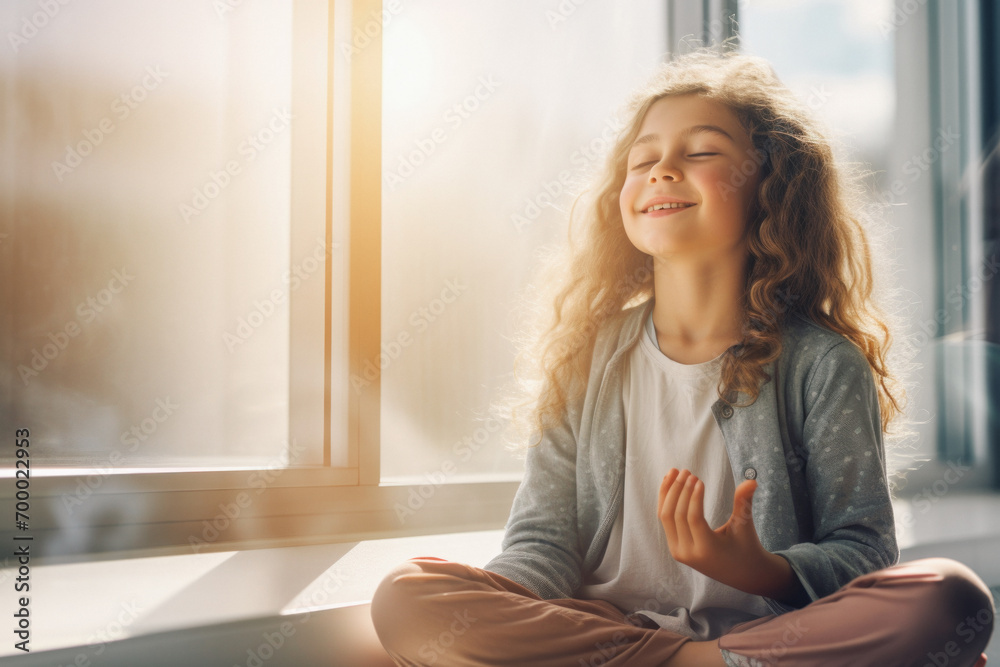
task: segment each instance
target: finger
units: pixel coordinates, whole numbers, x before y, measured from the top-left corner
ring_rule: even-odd
[[[661,482],[658,497],[657,512],[660,516],[666,495],[669,489],[680,472],[675,468],[671,468]]]
[[[671,514],[664,509],[666,504],[668,494],[680,472],[676,468],[672,468],[661,482],[658,501],[657,514],[662,526],[669,545],[675,544],[677,539]]]
[[[678,497],[689,472],[685,470],[677,474],[667,490],[662,504],[660,510],[660,518],[665,530],[668,541],[671,545],[677,544],[677,536],[674,516]]]
[[[678,538],[678,546],[689,547],[693,544],[693,539],[690,527],[688,523],[688,513],[690,505],[690,501],[697,477],[690,473],[685,480],[680,492],[675,510],[675,521]]]
[[[661,509],[661,516],[669,516],[673,521],[678,499],[686,481],[691,472],[685,469],[680,471],[673,480],[666,492]]]
[[[693,538],[696,542],[701,541],[707,541],[711,539],[713,532],[705,517],[704,510],[704,498],[705,486],[703,481],[699,479],[695,485],[692,494],[688,514],[688,524]]]

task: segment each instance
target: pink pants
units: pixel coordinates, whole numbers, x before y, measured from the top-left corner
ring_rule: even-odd
[[[423,556],[399,564],[381,582],[372,600],[371,614],[380,641],[397,665],[560,667],[659,667],[670,663],[670,659],[690,638],[648,624],[640,625],[610,603],[597,600],[560,599],[544,600],[520,585],[500,575],[464,564]],[[965,667],[984,663],[981,654],[991,635],[995,610],[989,589],[968,567],[951,559],[929,558],[900,564],[858,577],[839,590],[800,609],[779,616],[771,615],[737,625],[715,642],[729,653],[729,664],[748,665]]]

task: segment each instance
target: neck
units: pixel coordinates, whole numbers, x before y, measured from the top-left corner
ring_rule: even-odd
[[[709,261],[685,261],[654,259],[654,296],[653,321],[659,339],[676,346],[697,347],[717,347],[723,344],[727,347],[740,341],[745,281],[746,252],[735,251],[732,257],[717,257]]]

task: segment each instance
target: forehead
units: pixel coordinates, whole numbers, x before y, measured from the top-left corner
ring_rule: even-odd
[[[655,102],[648,110],[640,126],[638,137],[650,134],[665,136],[682,135],[696,126],[712,125],[717,126],[724,130],[738,143],[750,144],[750,139],[732,109],[724,104],[696,94],[664,97]]]

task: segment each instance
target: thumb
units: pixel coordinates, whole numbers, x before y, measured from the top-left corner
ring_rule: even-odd
[[[752,499],[757,487],[757,480],[746,480],[736,487],[734,495],[733,514],[732,518],[735,526],[744,526],[747,524],[753,525],[752,506]]]

